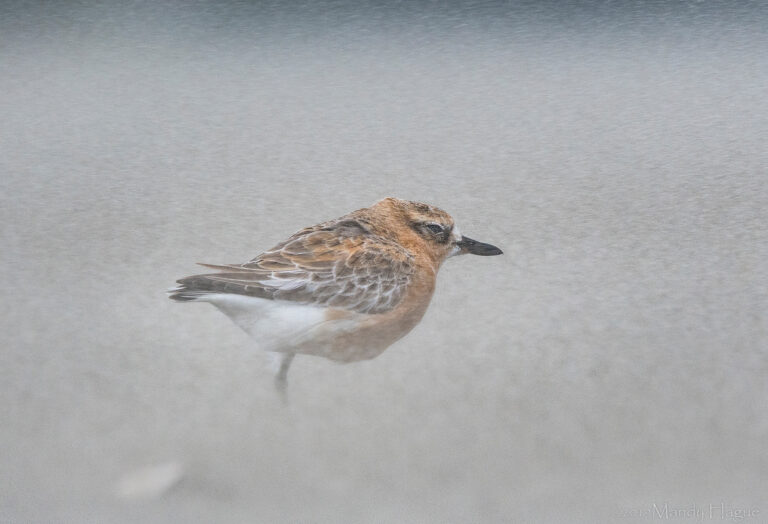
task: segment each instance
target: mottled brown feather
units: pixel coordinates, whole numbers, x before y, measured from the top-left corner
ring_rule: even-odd
[[[378,314],[391,310],[399,304],[406,292],[414,271],[414,257],[404,248],[391,240],[372,233],[361,223],[348,216],[301,230],[288,239],[245,264],[204,265],[221,271],[220,273],[196,275],[179,280],[180,288],[172,298],[183,300],[209,293],[231,293],[262,298],[337,308],[362,313]]]

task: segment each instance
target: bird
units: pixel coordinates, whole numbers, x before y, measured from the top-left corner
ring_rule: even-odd
[[[335,219],[304,228],[248,262],[239,264],[199,264],[217,272],[189,276],[177,280],[178,287],[169,290],[169,298],[179,302],[207,302],[218,308],[254,339],[257,346],[273,355],[277,364],[276,386],[285,387],[288,371],[296,354],[312,355],[343,363],[372,359],[410,332],[424,316],[435,289],[438,270],[447,258],[465,254],[491,256],[503,254],[498,247],[464,236],[446,211],[425,203],[387,197],[366,208],[362,208]]]

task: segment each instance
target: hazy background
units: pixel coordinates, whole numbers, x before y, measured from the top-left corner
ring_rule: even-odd
[[[5,2],[0,9],[0,210],[2,280],[0,378],[0,522],[98,522],[635,522],[620,513],[662,506],[759,508],[755,523],[768,519],[768,187],[768,9],[761,2],[398,3],[312,2],[287,8],[268,3],[140,2]],[[284,407],[273,390],[271,374],[245,334],[209,305],[171,303],[162,292],[178,278],[199,271],[193,262],[243,263],[301,227],[338,216],[389,195],[429,202],[450,211],[465,234],[503,247],[504,257],[452,259],[443,267],[432,306],[420,326],[374,361],[344,366],[309,357],[297,358],[290,375],[290,406]],[[172,471],[166,492],[150,468],[158,465]]]

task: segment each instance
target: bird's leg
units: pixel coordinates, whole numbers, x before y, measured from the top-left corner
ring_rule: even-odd
[[[278,390],[285,391],[287,384],[287,374],[295,354],[293,353],[280,353],[278,359],[279,367],[275,377],[275,385]]]

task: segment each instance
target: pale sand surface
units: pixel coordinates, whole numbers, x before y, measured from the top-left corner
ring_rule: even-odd
[[[637,6],[563,11],[553,7],[412,9],[348,8],[331,3],[296,13],[239,4],[96,7],[72,3],[65,7],[3,7],[0,60],[0,211],[2,279],[0,381],[0,521],[133,522],[615,522],[622,511],[726,504],[768,512],[768,319],[768,77],[766,12],[750,4],[689,4],[647,12]],[[504,257],[453,259],[443,266],[432,305],[421,325],[374,361],[345,366],[297,357],[290,375],[290,406],[282,406],[263,357],[226,317],[205,304],[174,304],[162,293],[175,279],[197,271],[194,262],[242,263],[303,226],[342,214],[388,195],[430,202],[450,211],[465,234],[504,248]]]

